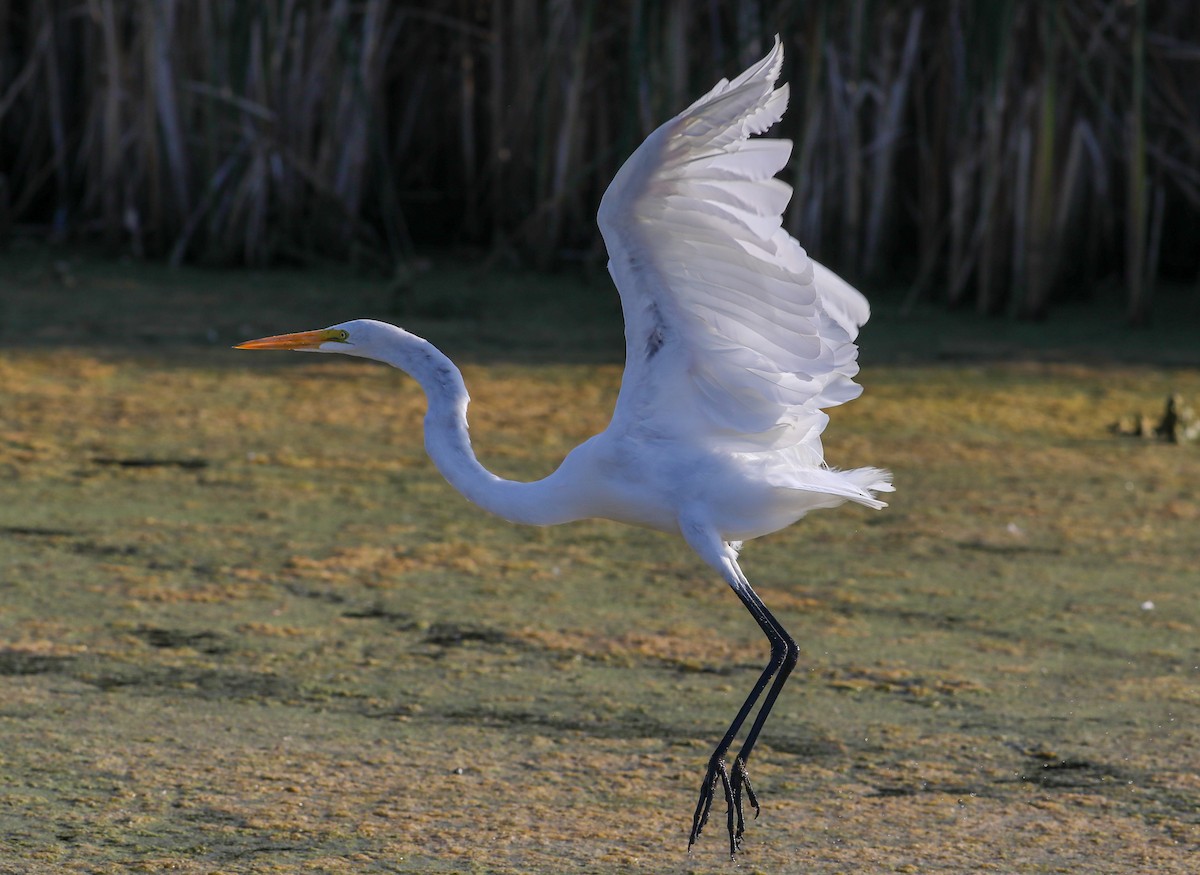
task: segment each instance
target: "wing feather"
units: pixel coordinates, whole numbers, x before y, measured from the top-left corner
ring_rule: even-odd
[[[603,198],[598,217],[626,320],[627,366],[612,426],[656,436],[706,435],[714,445],[745,452],[792,447],[813,465],[822,462],[820,435],[828,419],[823,410],[858,396],[856,332],[870,315],[866,299],[842,279],[810,258],[780,224],[792,189],[775,176],[790,160],[791,141],[752,138],[780,120],[789,98],[786,86],[774,88],[783,62],[779,38],[768,55],[731,81],[723,80],[687,109],[652,133],[619,171]]]

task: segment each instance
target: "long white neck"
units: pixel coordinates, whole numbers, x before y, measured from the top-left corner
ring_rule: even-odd
[[[549,525],[579,519],[570,485],[554,474],[540,481],[522,482],[507,480],[488,471],[477,459],[470,442],[467,419],[469,397],[460,371],[446,355],[424,339],[397,329],[401,342],[388,345],[387,349],[371,351],[371,356],[399,368],[417,380],[427,396],[428,408],[424,423],[426,450],[441,474],[466,498],[486,510],[514,522],[537,525]]]

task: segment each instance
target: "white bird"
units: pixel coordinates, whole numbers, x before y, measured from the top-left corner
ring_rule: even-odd
[[[870,313],[866,298],[832,272],[816,263],[780,225],[792,188],[773,176],[789,161],[791,142],[779,139],[750,139],[778,122],[787,106],[787,87],[774,88],[784,56],[778,37],[771,52],[732,81],[724,81],[650,135],[620,169],[602,199],[597,219],[610,256],[609,269],[620,294],[626,327],[626,367],[609,427],[569,453],[555,472],[537,482],[513,482],[492,474],[477,461],[469,439],[466,414],[469,398],[459,369],[429,342],[390,324],[367,319],[243,343],[237,348],[298,350],[347,354],[382,361],[412,375],[426,392],[425,446],[434,463],[453,487],[478,506],[513,522],[544,526],[597,517],[679,534],[735,591],[770,641],[770,659],[708,762],[690,832],[689,850],[704,829],[718,787],[725,799],[731,856],[740,848],[744,826],[743,797],[760,810],[745,767],[769,713],[799,655],[796,643],[758,597],[737,563],[741,542],[782,529],[814,510],[852,501],[882,509],[876,493],[892,491],[890,473],[874,467],[838,471],[825,465],[820,435],[829,419],[823,410],[858,397],[855,337]],[[731,766],[726,755],[765,690],[766,696]]]

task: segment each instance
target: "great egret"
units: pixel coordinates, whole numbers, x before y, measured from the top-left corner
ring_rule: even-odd
[[[440,472],[468,500],[511,521],[541,526],[598,517],[679,534],[734,590],[770,642],[771,658],[709,760],[692,821],[689,850],[700,836],[719,788],[725,799],[731,856],[740,848],[744,827],[743,796],[760,812],[745,766],[773,705],[798,658],[797,644],[756,594],[737,563],[741,542],[784,528],[811,511],[853,501],[876,509],[886,506],[875,493],[892,491],[890,473],[873,467],[841,471],[826,466],[820,440],[829,408],[858,397],[855,336],[870,314],[865,297],[815,261],[780,226],[792,189],[774,176],[790,159],[790,141],[752,138],[778,121],[786,108],[787,85],[774,89],[784,56],[777,36],[773,50],[731,82],[725,80],[649,136],[620,169],[602,199],[598,219],[626,321],[626,368],[614,413],[607,429],[575,448],[548,478],[530,483],[503,480],[479,464],[470,444],[466,414],[469,398],[459,369],[423,338],[381,321],[355,320],[323,329],[248,341],[237,348],[342,353],[386,362],[416,378],[427,396],[425,448]],[[726,762],[728,751],[765,690],[766,696],[731,767]]]

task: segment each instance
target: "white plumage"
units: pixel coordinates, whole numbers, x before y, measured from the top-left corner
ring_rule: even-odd
[[[812,259],[780,225],[792,189],[774,176],[790,159],[790,141],[754,138],[779,120],[787,106],[787,87],[774,88],[784,57],[779,40],[765,58],[732,81],[724,81],[649,136],[617,173],[602,201],[598,217],[626,322],[626,369],[609,428],[573,450],[553,474],[532,484],[499,479],[479,464],[470,445],[466,415],[468,396],[459,370],[429,342],[389,324],[362,319],[319,330],[247,342],[241,348],[337,352],[385,361],[412,375],[427,393],[426,448],[453,487],[482,507],[512,521],[544,525],[595,516],[680,534],[732,587],[771,642],[770,660],[709,762],[693,819],[689,845],[700,835],[719,787],[725,796],[731,854],[742,842],[744,797],[758,810],[745,765],[763,724],[799,654],[795,643],[756,595],[737,564],[739,542],[786,527],[811,510],[850,501],[883,508],[875,493],[892,491],[889,473],[872,467],[839,472],[825,465],[820,437],[829,419],[823,410],[858,397],[855,337],[870,313],[864,296]],[[764,700],[731,767],[726,754],[760,698]]]
[[[791,197],[791,187],[774,177],[790,157],[791,142],[778,139],[748,139],[779,121],[787,103],[788,87],[772,88],[783,58],[778,42],[770,55],[732,82],[721,81],[709,94],[651,134],[616,175],[601,204],[598,221],[610,255],[610,268],[622,296],[627,336],[626,376],[616,414],[619,421],[633,404],[642,420],[657,419],[668,429],[675,420],[651,412],[666,395],[676,400],[685,391],[691,409],[705,417],[730,445],[748,449],[804,443],[823,429],[822,409],[852,399],[862,391],[850,380],[857,372],[854,338],[870,312],[865,298],[824,268],[817,277],[813,262],[781,226],[782,212]],[[646,355],[664,332],[662,357]],[[826,280],[818,296],[817,279]]]

